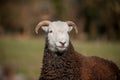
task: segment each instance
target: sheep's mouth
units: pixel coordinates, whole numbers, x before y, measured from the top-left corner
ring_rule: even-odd
[[[57,46],[57,48],[65,49],[67,47],[63,46]]]
[[[63,51],[67,49],[66,48],[65,46],[57,46],[57,50],[59,51]]]

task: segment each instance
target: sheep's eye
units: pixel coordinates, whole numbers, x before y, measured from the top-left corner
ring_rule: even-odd
[[[49,33],[52,33],[54,31],[50,30]]]
[[[67,33],[69,34],[71,32],[68,31]]]

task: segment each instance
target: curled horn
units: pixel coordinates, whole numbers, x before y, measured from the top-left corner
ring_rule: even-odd
[[[38,31],[41,26],[47,26],[52,22],[50,21],[47,20],[39,22],[37,26],[35,28],[35,33],[38,34]]]
[[[76,33],[78,33],[77,25],[72,21],[66,21],[68,25],[73,27]]]

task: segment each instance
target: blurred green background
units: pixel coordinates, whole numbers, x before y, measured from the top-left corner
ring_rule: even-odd
[[[74,21],[77,24],[79,32],[77,36],[73,30],[70,35],[71,39],[72,42],[75,48],[75,50],[87,56],[97,56],[102,57],[106,59],[112,60],[114,62],[120,67],[120,0],[0,0],[0,66],[4,66],[8,65],[13,67],[17,72],[18,73],[23,75],[29,80],[36,80],[39,78],[41,69],[43,53],[45,40],[44,37],[44,33],[41,29],[38,35],[35,34],[34,29],[38,22],[42,21],[47,19],[52,21],[56,20],[60,20],[65,21],[70,20]]]

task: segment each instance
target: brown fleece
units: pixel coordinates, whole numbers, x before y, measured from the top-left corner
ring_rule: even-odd
[[[46,43],[45,50],[44,49],[43,65],[41,75],[39,79],[40,80],[120,80],[120,72],[117,66],[112,62],[95,56],[89,57],[84,56],[79,53],[76,52],[73,47],[71,43],[70,44],[68,48],[65,52],[59,53],[61,52],[53,52],[48,49],[48,45],[50,44]]]

